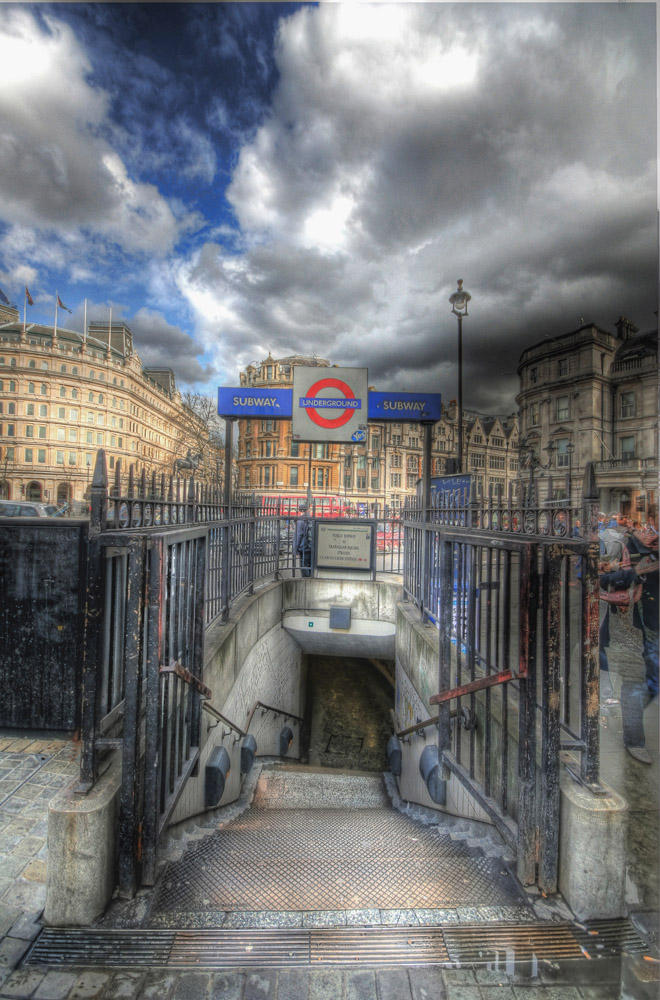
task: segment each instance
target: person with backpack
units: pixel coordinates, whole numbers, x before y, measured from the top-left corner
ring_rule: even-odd
[[[301,504],[299,508],[300,516],[297,521],[294,542],[294,552],[299,555],[302,576],[308,577],[311,576],[313,541],[313,525],[311,517],[307,516],[307,504]]]

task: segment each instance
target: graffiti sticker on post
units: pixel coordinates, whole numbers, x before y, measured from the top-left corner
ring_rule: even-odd
[[[300,365],[293,368],[293,381],[292,432],[293,440],[303,440],[321,442],[365,442],[368,416],[368,370],[349,368],[312,368]]]

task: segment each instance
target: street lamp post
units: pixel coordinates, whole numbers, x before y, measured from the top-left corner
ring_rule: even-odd
[[[462,412],[462,318],[468,315],[467,307],[472,295],[462,288],[463,279],[457,279],[457,291],[450,296],[449,300],[452,305],[452,312],[457,316],[458,324],[458,413],[457,432],[458,436],[457,453],[457,465],[459,474],[463,472],[463,445]]]
[[[571,501],[572,479],[572,458],[574,451],[574,446],[572,442],[568,442],[566,449],[568,456],[567,488],[567,499],[570,507]]]
[[[552,441],[544,448],[548,454],[548,462],[545,464],[541,463],[533,446],[525,437],[519,444],[519,449],[526,454],[526,461],[529,472],[529,484],[528,491],[527,506],[532,506],[534,491],[534,472],[536,468],[543,470],[551,469],[553,456],[556,446]]]

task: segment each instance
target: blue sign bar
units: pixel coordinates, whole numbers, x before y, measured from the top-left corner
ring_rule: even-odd
[[[370,391],[368,398],[368,419],[373,420],[389,420],[399,422],[433,422],[441,420],[441,395],[432,393],[384,392]]]
[[[279,389],[248,387],[218,387],[218,415],[225,417],[255,417],[259,416],[283,419],[290,419],[292,415],[293,389]]]
[[[231,418],[260,416],[281,419],[291,419],[293,406],[293,389],[245,387],[218,387],[218,414],[223,417]],[[379,392],[371,391],[368,395],[368,420],[407,422],[435,422],[441,419],[441,394]],[[305,397],[300,400],[301,407],[348,409],[360,409],[360,400],[339,398],[333,399],[314,397]]]

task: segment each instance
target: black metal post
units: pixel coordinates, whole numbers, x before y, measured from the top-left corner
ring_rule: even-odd
[[[457,453],[457,464],[459,474],[463,472],[463,428],[462,401],[463,397],[462,346],[462,315],[457,312],[458,328],[458,404],[457,427],[458,438]]]
[[[430,535],[427,529],[431,499],[432,423],[423,423],[423,430],[424,434],[422,480],[422,501],[423,505],[421,529],[422,535],[420,593],[420,601],[421,619],[424,624],[427,620],[427,608],[429,600],[429,593],[428,576]]]

